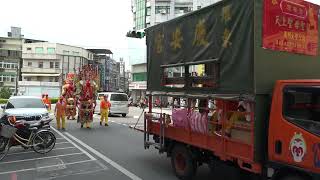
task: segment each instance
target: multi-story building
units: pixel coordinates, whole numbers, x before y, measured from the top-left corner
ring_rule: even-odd
[[[119,64],[111,57],[110,56],[107,60],[106,67],[106,91],[118,91],[119,89]]]
[[[19,80],[20,70],[20,65],[22,53],[22,39],[20,38],[6,37],[0,37],[0,88],[2,87],[6,87],[10,89],[13,94],[16,93],[17,88],[17,80]]]
[[[137,64],[130,66],[132,67],[131,71],[132,75],[132,80],[129,85],[129,91],[131,91],[131,96],[133,100],[133,102],[138,102],[140,99],[145,97],[147,85],[147,68],[146,63],[140,63],[142,64]]]
[[[126,83],[127,79],[126,78],[125,63],[123,59],[124,58],[120,58],[119,67],[119,91],[125,92],[126,88]]]
[[[197,10],[204,7],[208,6],[217,2],[222,1],[220,0],[193,0],[193,10]]]
[[[128,69],[125,73],[125,80],[126,78],[125,84],[125,88],[124,92],[126,92],[129,96],[130,94],[129,89],[129,85],[132,81],[132,77],[130,69],[129,71]]]
[[[99,81],[99,91],[107,91],[108,87],[107,85],[108,83],[107,79],[108,79],[107,66],[107,64],[108,58],[109,60],[113,53],[108,49],[87,49],[90,51],[93,53],[94,53],[94,59],[92,63],[99,67],[99,72],[100,76]]]
[[[136,30],[140,30],[154,25],[174,18],[180,16],[193,10],[193,1],[195,0],[132,0],[132,8],[134,25],[133,29]]]
[[[88,64],[88,62],[93,60],[93,53],[83,48],[67,45],[55,43],[43,42],[37,43],[24,43],[22,57],[23,61],[21,71],[22,79],[19,83],[19,90],[20,94],[29,95],[34,95],[39,96],[43,93],[48,93],[50,97],[58,97],[67,74],[70,73],[76,73],[79,68],[83,65]]]

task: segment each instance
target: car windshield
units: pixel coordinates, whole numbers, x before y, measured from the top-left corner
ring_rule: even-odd
[[[127,95],[123,94],[112,94],[110,98],[110,101],[128,101]]]
[[[29,98],[17,98],[15,99],[10,99],[7,104],[6,109],[21,108],[45,108],[45,107],[41,99]]]

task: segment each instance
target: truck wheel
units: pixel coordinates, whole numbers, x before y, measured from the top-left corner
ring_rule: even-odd
[[[126,117],[127,114],[123,113],[122,116],[122,117]]]
[[[174,171],[177,177],[182,180],[189,180],[193,178],[196,172],[197,166],[196,161],[192,158],[192,154],[185,146],[181,145],[175,145],[173,149],[171,159],[171,163]]]

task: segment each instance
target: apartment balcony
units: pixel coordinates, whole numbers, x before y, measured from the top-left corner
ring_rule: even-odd
[[[61,73],[61,70],[59,69],[42,68],[28,67],[23,67],[21,70],[22,73],[38,73],[53,74],[57,74]]]
[[[23,59],[40,59],[47,60],[45,59],[52,60],[58,59],[58,56],[55,54],[41,54],[27,53],[23,53],[22,56]]]
[[[3,86],[6,87],[15,87],[16,83],[14,82],[3,82]]]
[[[19,87],[25,86],[24,87],[30,86],[47,87],[60,87],[60,82],[49,82],[33,81],[19,81],[18,84]]]

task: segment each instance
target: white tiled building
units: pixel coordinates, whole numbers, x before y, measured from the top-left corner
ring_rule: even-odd
[[[13,92],[15,92],[16,86],[16,80],[18,79],[19,71],[19,64],[21,59],[22,47],[22,39],[20,38],[4,37],[0,37],[0,88],[3,87],[8,87]]]
[[[22,81],[19,82],[19,93],[25,95],[34,95],[39,96],[44,93],[48,93],[50,97],[58,97],[60,93],[61,87],[65,78],[67,73],[72,72],[76,72],[80,66],[86,64],[93,59],[93,53],[83,48],[67,45],[55,43],[43,42],[38,43],[29,43],[23,44],[23,49],[22,58],[23,60],[21,72],[22,72]]]

